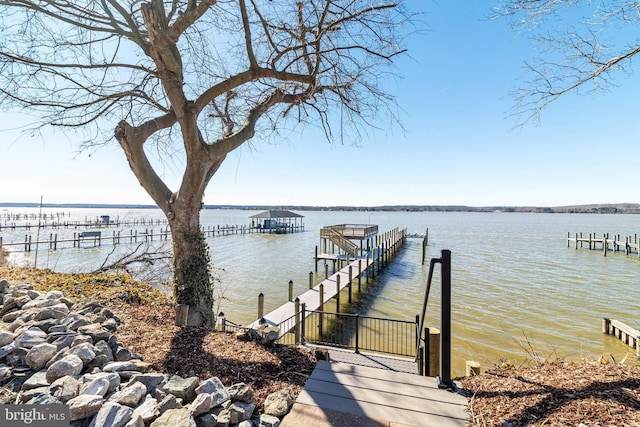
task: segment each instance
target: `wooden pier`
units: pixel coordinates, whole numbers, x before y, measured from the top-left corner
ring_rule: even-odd
[[[37,247],[41,247],[51,250],[58,250],[60,244],[78,248],[102,246],[104,244],[134,244],[140,242],[147,242],[168,240],[171,233],[169,226],[158,230],[147,228],[143,230],[111,230],[111,234],[106,230],[96,227],[87,230],[70,233],[65,236],[60,236],[56,233],[49,233],[49,237],[43,236],[34,236],[26,233],[23,240],[10,242],[3,241],[3,236],[0,236],[0,248],[13,247],[16,251],[30,252]],[[257,230],[247,225],[202,226],[202,232],[208,237],[235,235],[241,235],[258,232]]]
[[[636,356],[640,358],[640,330],[633,328],[618,320],[606,318],[603,318],[602,327],[603,333],[614,336],[619,339],[625,344],[636,350]]]
[[[608,233],[603,234],[602,237],[597,237],[595,233],[589,233],[588,237],[582,233],[575,233],[574,237],[571,236],[571,233],[567,233],[567,247],[571,247],[572,242],[576,249],[585,247],[591,250],[601,250],[605,257],[609,251],[617,252],[622,250],[627,255],[636,254],[640,259],[640,243],[637,234],[633,236],[627,236],[622,238],[620,234],[609,237]]]
[[[340,299],[342,291],[346,288],[348,289],[348,302],[351,303],[354,283],[360,292],[363,275],[366,284],[374,275],[374,271],[378,270],[391,259],[404,244],[406,230],[395,229],[384,234],[385,238],[378,247],[374,248],[365,255],[353,260],[349,260],[348,264],[324,280],[319,284],[267,314],[262,312],[264,294],[259,294],[258,319],[247,327],[256,329],[265,322],[271,326],[279,326],[281,337],[296,327],[299,322],[300,307],[305,304],[305,313],[309,314],[314,311],[325,311],[325,307],[331,299],[335,299],[336,312],[340,312]]]

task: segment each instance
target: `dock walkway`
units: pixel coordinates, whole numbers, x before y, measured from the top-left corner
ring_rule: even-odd
[[[319,361],[291,410],[282,421],[281,427],[307,426],[326,427],[346,427],[365,426],[369,427],[416,426],[463,427],[468,423],[469,415],[466,410],[467,400],[464,396],[451,391],[439,389],[435,378],[421,376],[369,367],[357,366],[346,363]]]
[[[353,286],[353,281],[362,280],[362,275],[366,274],[367,268],[372,268],[375,261],[379,255],[379,248],[373,248],[371,257],[360,258],[352,261],[347,265],[320,283],[297,297],[299,301],[300,305],[305,304],[307,314],[321,308],[320,297],[322,287],[322,307],[340,292],[349,286]],[[294,301],[289,301],[262,317],[270,326],[281,326],[280,335],[284,335],[296,325],[292,322],[285,322],[293,317],[296,312]],[[261,319],[258,319],[248,326],[250,328],[257,328]],[[349,273],[351,270],[351,278]]]

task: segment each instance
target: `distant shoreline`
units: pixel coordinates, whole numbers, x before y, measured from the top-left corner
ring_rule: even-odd
[[[594,204],[551,207],[519,206],[494,206],[476,207],[460,205],[395,205],[373,206],[336,206],[262,205],[205,205],[204,209],[225,209],[258,210],[281,209],[309,211],[309,210],[344,211],[381,211],[398,212],[402,211],[411,212],[482,212],[505,213],[580,213],[603,214],[640,214],[640,203],[620,203],[618,204]],[[156,205],[130,204],[55,203],[42,203],[43,208],[72,208],[121,209],[158,209]],[[0,208],[35,208],[40,207],[40,203],[28,203],[0,202]]]

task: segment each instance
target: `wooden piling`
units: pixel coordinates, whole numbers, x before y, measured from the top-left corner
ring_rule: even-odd
[[[475,361],[466,361],[466,376],[475,376],[480,374],[480,363]]]
[[[427,349],[428,369],[427,376],[433,377],[437,377],[440,373],[440,330],[436,328],[427,328],[428,347]]]
[[[260,293],[258,297],[258,319],[260,319],[263,317],[264,313],[264,294],[262,293]]]

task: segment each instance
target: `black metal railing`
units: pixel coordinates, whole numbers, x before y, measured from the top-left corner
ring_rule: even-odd
[[[418,339],[418,319],[410,321],[363,316],[343,313],[312,311],[306,311],[303,305],[298,313],[280,323],[279,327],[284,331],[289,331],[281,336],[278,343],[291,344],[304,343],[349,349],[356,351],[367,351],[402,356],[415,357]]]

